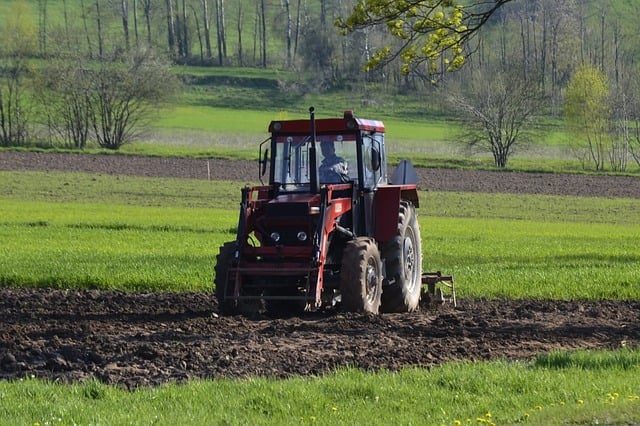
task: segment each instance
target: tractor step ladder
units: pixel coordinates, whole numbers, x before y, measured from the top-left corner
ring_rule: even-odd
[[[435,272],[422,273],[422,283],[427,285],[427,293],[431,302],[439,303],[452,302],[454,307],[457,307],[457,302],[456,297],[454,280],[452,275],[444,275],[439,271]],[[450,295],[445,297],[441,289],[436,287],[437,284],[442,284],[449,289]]]

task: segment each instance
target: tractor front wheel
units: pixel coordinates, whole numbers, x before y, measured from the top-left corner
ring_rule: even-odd
[[[374,240],[364,237],[360,237],[347,243],[344,249],[340,277],[340,289],[343,308],[347,311],[356,312],[378,313],[381,301],[382,285],[382,264],[379,251]]]
[[[383,287],[381,311],[386,312],[410,312],[418,309],[422,286],[422,271],[421,267],[422,259],[420,231],[414,206],[410,202],[402,201],[399,209],[397,233],[393,239],[381,245],[382,258],[385,259],[385,281]]]

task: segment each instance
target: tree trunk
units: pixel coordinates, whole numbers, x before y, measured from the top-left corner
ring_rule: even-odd
[[[63,0],[63,14],[65,33],[65,38],[68,50],[71,50],[71,44],[69,26],[68,13],[67,4],[67,0]]]
[[[147,35],[147,41],[148,45],[152,45],[151,32],[151,0],[142,0],[143,4],[143,12],[145,20],[146,29]]]
[[[238,55],[239,65],[242,66],[244,65],[243,51],[242,36],[242,5],[243,4],[239,3],[238,12],[237,26],[238,42]]]
[[[204,51],[202,35],[200,28],[200,23],[198,18],[196,9],[191,5],[192,12],[194,17],[194,19],[196,26],[196,33],[198,40],[199,47],[200,53],[200,61],[202,65],[204,62]]]
[[[261,30],[262,52],[262,59],[261,63],[263,68],[266,68],[267,64],[267,49],[266,26],[266,9],[265,0],[261,0]]]
[[[210,22],[208,4],[208,0],[201,0],[203,11],[203,18],[204,38],[206,49],[206,57],[211,58],[212,56],[210,26]]]
[[[225,61],[227,57],[226,32],[224,0],[216,0],[217,6],[217,11],[219,18],[219,32],[222,56]]]
[[[176,50],[176,41],[175,22],[173,6],[173,0],[166,0],[167,27],[168,46],[170,54],[175,58]]]
[[[133,12],[134,28],[134,32],[136,47],[140,46],[139,45],[139,37],[138,18],[137,10],[138,10],[137,0],[133,0]]]
[[[259,3],[256,3],[255,17],[254,22],[253,45],[253,63],[256,64],[256,58],[258,54],[258,44],[260,41],[259,34],[260,30],[259,7]]]
[[[89,30],[88,29],[87,18],[86,9],[84,4],[84,0],[80,0],[81,7],[82,17],[84,29],[86,37],[88,53],[89,58],[92,59],[93,57],[92,47]]]
[[[295,35],[294,42],[293,57],[295,58],[297,53],[299,37],[300,33],[301,23],[301,0],[298,0],[297,4],[296,21]]]
[[[218,65],[222,66],[223,61],[222,60],[222,25],[220,17],[220,1],[216,0],[216,11],[215,9],[216,15],[216,44],[218,47]]]
[[[606,13],[604,9],[604,7],[601,12],[601,36],[600,45],[601,43],[600,52],[600,67],[601,71],[605,72],[605,50],[604,52],[605,46],[605,21]]]
[[[40,54],[45,57],[47,56],[47,8],[47,0],[38,0],[39,10],[39,29],[38,27],[39,35],[39,44]]]
[[[190,46],[188,30],[188,21],[187,17],[188,17],[187,9],[186,0],[183,0],[182,3],[182,46],[183,56],[187,59],[190,55]]]
[[[122,18],[123,32],[125,40],[125,46],[127,51],[131,50],[130,49],[129,30],[129,10],[128,0],[121,0],[121,8]]]
[[[289,0],[284,0],[284,4],[285,12],[287,15],[287,23],[286,36],[285,34],[287,45],[287,68],[291,68],[292,59],[291,52],[291,41],[293,29],[292,30],[293,23],[291,20],[291,9],[289,5]]]
[[[104,56],[104,45],[102,31],[102,18],[100,9],[99,4],[99,0],[96,0],[95,4],[96,8],[96,21],[98,41],[99,57],[101,60]]]

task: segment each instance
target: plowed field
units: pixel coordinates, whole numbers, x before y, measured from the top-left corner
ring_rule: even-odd
[[[640,343],[640,302],[514,301],[459,300],[458,305],[426,306],[416,313],[373,316],[350,314],[311,314],[303,317],[275,319],[261,318],[219,317],[215,297],[208,293],[125,293],[119,292],[2,288],[0,292],[0,377],[7,379],[28,376],[74,381],[92,377],[129,388],[208,377],[241,377],[257,375],[281,377],[324,373],[346,364],[370,370],[435,365],[449,360],[526,359],[537,353],[557,349],[588,348],[616,348]],[[82,171],[95,173],[177,177],[197,179],[227,179],[243,181],[257,173],[257,166],[252,162],[210,160],[208,166],[206,160],[168,159],[118,156],[0,152],[0,170]],[[441,191],[467,191],[607,196],[640,198],[640,179],[632,177],[603,177],[420,169],[420,187]]]

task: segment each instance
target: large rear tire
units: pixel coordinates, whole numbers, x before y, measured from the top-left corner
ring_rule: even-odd
[[[343,308],[347,311],[354,312],[362,312],[378,314],[381,301],[382,287],[382,264],[379,251],[374,240],[364,237],[360,237],[347,243],[344,249],[340,277],[340,289]]]
[[[393,239],[381,245],[381,254],[385,262],[385,269],[386,275],[383,285],[382,302],[381,311],[386,312],[409,312],[418,310],[422,286],[422,259],[420,231],[414,206],[410,202],[402,201],[399,209],[397,233]]]

